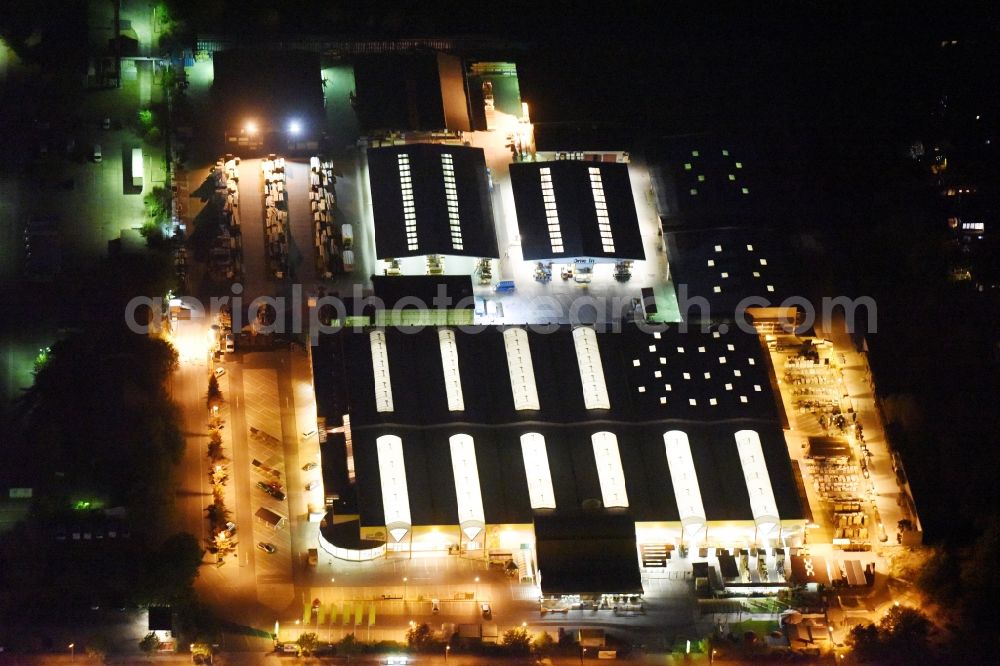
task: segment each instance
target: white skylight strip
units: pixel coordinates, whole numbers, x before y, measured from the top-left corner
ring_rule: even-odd
[[[628,508],[628,501],[623,471],[616,437],[612,432],[603,431],[592,434],[592,441],[604,506]]]
[[[668,466],[674,491],[675,499],[682,524],[689,534],[696,534],[707,522],[705,512],[691,452],[689,440],[685,432],[675,430],[666,432],[664,436]]]
[[[544,438],[540,433],[526,433],[521,436],[521,446],[529,492],[530,505],[533,510],[542,509],[555,509],[556,505]]]
[[[779,515],[758,433],[753,430],[742,430],[735,433],[735,437],[747,487],[754,520],[759,529],[767,533],[780,523]]]
[[[461,382],[456,341],[454,332],[447,329],[439,329],[438,334],[449,411],[464,411],[464,401]]]
[[[412,523],[411,520],[402,444],[401,438],[394,435],[381,435],[376,440],[385,524],[393,532],[401,528],[408,530]]]
[[[404,224],[407,235],[407,249],[410,251],[419,249],[416,233],[416,216],[413,201],[413,192],[409,156],[405,154],[398,154],[397,163],[399,173],[400,187],[403,203]]]
[[[543,202],[547,219],[550,238],[550,244],[553,253],[560,253],[564,252],[564,248],[554,192],[551,179],[551,171],[549,167],[541,167],[539,170]]]
[[[383,330],[375,330],[370,333],[370,341],[377,412],[393,412],[393,401],[385,334]]]
[[[611,253],[615,252],[615,248],[608,215],[600,169],[596,167],[589,167],[590,182],[598,224],[598,228],[602,238],[602,248],[605,253]]]
[[[536,410],[540,409],[538,394],[534,376],[533,367],[527,333],[524,329],[516,328],[511,328],[503,331],[503,337],[506,353],[515,409],[520,410]]]
[[[469,522],[485,523],[483,504],[474,444],[473,438],[466,434],[456,434],[449,438],[453,471],[458,509],[459,525]]]
[[[587,327],[578,327],[572,332],[583,389],[584,402],[587,409],[610,409],[610,404],[595,330]]]
[[[446,195],[446,201],[450,228],[452,239],[453,249],[460,250],[464,249],[459,213],[453,158],[451,154],[443,153],[441,157],[442,169]]]

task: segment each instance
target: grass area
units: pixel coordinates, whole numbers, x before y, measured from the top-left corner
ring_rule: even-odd
[[[745,620],[745,621],[729,624],[730,630],[734,634],[739,635],[748,631],[752,631],[759,635],[766,635],[779,629],[779,624],[777,621],[765,620]]]

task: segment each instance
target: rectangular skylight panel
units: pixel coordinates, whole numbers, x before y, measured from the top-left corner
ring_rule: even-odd
[[[399,525],[411,526],[411,519],[403,454],[402,441],[398,436],[390,435],[384,435],[377,438],[376,442],[385,522],[386,526]]]
[[[707,521],[688,438],[685,432],[675,430],[664,433],[664,439],[669,471],[680,518],[685,527],[689,525],[704,525]]]
[[[573,330],[573,337],[583,389],[584,402],[587,409],[611,409],[595,330],[587,327],[579,327]]]
[[[521,436],[522,453],[529,492],[529,500],[532,509],[555,509],[556,505],[544,438],[540,433],[527,433]]]
[[[749,496],[752,512],[755,522],[760,523],[774,524],[779,520],[778,511],[758,433],[752,430],[741,430],[734,434]]]
[[[464,411],[464,400],[459,369],[457,346],[454,332],[447,329],[440,329],[438,335],[449,411]]]
[[[540,408],[527,334],[525,330],[517,328],[512,328],[504,331],[503,336],[506,353],[515,409],[520,410],[536,410]]]
[[[370,332],[370,341],[377,412],[393,412],[393,400],[385,335],[384,331],[378,330]]]
[[[592,441],[604,506],[628,508],[628,500],[616,435],[605,431],[592,434]]]
[[[485,522],[482,497],[473,438],[465,434],[457,434],[450,437],[450,445],[457,504],[460,524],[469,521]]]

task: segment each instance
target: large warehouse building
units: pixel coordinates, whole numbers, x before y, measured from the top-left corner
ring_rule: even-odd
[[[522,578],[539,581],[544,595],[640,593],[640,565],[648,563],[645,554],[704,548],[761,548],[763,558],[800,538],[805,521],[772,392],[766,358],[756,336],[737,332],[644,331],[635,326],[609,335],[584,327],[560,327],[544,332],[515,328],[441,328],[346,331],[323,338],[313,354],[319,413],[333,432],[322,451],[328,492],[347,499],[320,542],[334,556],[354,560],[418,551],[482,553],[484,558],[514,561]]]
[[[422,143],[368,149],[367,154],[374,218],[376,254],[378,258],[398,258],[428,255],[451,255],[478,258],[499,257],[484,154],[482,149],[456,145]]]

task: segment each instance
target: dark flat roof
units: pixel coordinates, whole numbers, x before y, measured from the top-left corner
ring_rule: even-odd
[[[480,148],[441,144],[408,144],[368,149],[367,154],[374,217],[376,252],[378,258],[395,258],[436,254],[499,258],[484,152]],[[408,239],[399,161],[400,154],[408,157],[415,220],[416,248]],[[446,198],[446,179],[442,158],[450,155],[457,198],[458,227],[461,241],[456,241]]]
[[[658,203],[667,228],[703,228],[716,225],[719,220],[747,222],[756,219],[764,208],[757,175],[760,161],[747,142],[705,134],[665,138],[657,142],[647,155],[657,182]]]
[[[447,129],[467,131],[471,129],[461,60],[454,56],[428,50],[403,54],[385,54],[355,57],[353,65],[357,96],[356,106],[361,125],[365,130],[398,130],[435,131]]]
[[[790,295],[789,263],[795,261],[777,234],[767,229],[719,228],[665,233],[672,280],[680,295],[680,289],[685,289],[687,298],[704,298],[711,308],[707,318],[697,307],[689,310],[692,322],[704,318],[713,320],[731,319],[743,299],[750,297],[765,299],[771,305],[777,306]]]
[[[461,304],[461,309],[472,309],[474,305],[474,296],[472,280],[469,275],[390,276],[377,276],[372,276],[374,295],[382,301],[387,309],[391,309],[405,299],[416,299],[430,308],[438,308],[434,301],[438,296],[439,289],[443,289],[444,296],[452,301],[448,309],[456,308]]]
[[[230,126],[241,125],[248,119],[255,118],[263,131],[284,131],[286,122],[293,117],[305,121],[322,117],[323,109],[322,81],[319,55],[308,51],[282,50],[271,51],[254,48],[217,51],[213,54],[214,80],[212,93],[217,103],[215,107],[228,114]]]
[[[572,160],[548,162],[516,162],[509,166],[524,260],[570,259],[577,257],[641,260],[645,258],[627,163]],[[554,252],[550,235],[550,219],[546,214],[546,203],[543,198],[542,178],[545,168],[550,175],[564,252]],[[613,240],[614,250],[606,249],[600,232],[590,169],[598,169]]]
[[[584,513],[538,515],[534,522],[538,567],[541,574],[542,594],[592,593],[597,594],[629,593],[634,594],[643,593],[638,563],[634,520],[626,513],[597,511]]]

